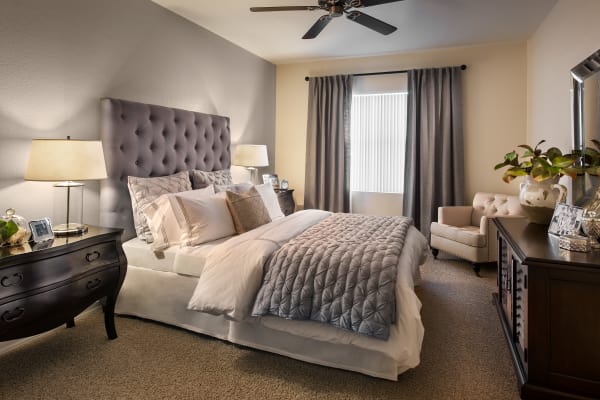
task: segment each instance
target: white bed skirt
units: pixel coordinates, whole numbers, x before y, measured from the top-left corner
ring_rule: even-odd
[[[315,337],[299,336],[282,330],[269,328],[257,318],[242,322],[229,321],[220,316],[216,316],[185,309],[199,278],[152,270],[129,265],[126,278],[116,304],[116,313],[140,317],[165,323],[246,346],[267,351],[316,364],[349,370],[384,379],[396,380],[399,374],[418,365],[423,334],[421,325],[416,328],[422,330],[407,335],[395,334],[391,335],[389,341],[367,338],[370,343],[369,348],[355,344],[352,340],[345,343],[335,343],[325,335],[310,335]],[[310,324],[312,322],[280,320],[276,324]],[[390,348],[401,349],[400,354],[390,355]],[[347,332],[351,337],[357,334]],[[416,341],[407,344],[406,340]]]

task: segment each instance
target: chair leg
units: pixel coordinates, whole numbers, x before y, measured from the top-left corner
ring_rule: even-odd
[[[476,276],[481,277],[480,272],[480,264],[478,263],[473,263],[472,266],[474,271],[476,275]]]
[[[432,248],[431,247],[431,251],[433,255],[434,259],[438,259],[437,258],[439,251],[438,249]]]

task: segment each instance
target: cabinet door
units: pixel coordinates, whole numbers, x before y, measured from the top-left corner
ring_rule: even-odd
[[[498,290],[503,313],[506,321],[509,326],[509,330],[513,332],[513,318],[512,305],[513,301],[512,290],[513,261],[512,252],[505,239],[500,234],[498,237]]]
[[[521,264],[518,260],[514,259],[515,272],[513,284],[514,290],[514,333],[513,340],[521,361],[525,373],[528,373],[528,269],[527,265]]]

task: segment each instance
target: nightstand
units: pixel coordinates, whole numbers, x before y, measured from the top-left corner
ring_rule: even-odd
[[[55,238],[53,243],[0,248],[0,342],[29,336],[44,332],[66,323],[67,327],[74,327],[74,318],[97,300],[101,300],[104,313],[105,327],[109,340],[117,337],[114,321],[114,309],[117,297],[126,273],[127,262],[121,246],[121,229],[102,228],[90,226],[88,232],[83,235]],[[40,245],[45,248],[37,249]]]
[[[287,215],[292,214],[295,210],[295,204],[293,194],[294,189],[274,189],[277,195],[279,203],[283,213],[287,216]]]

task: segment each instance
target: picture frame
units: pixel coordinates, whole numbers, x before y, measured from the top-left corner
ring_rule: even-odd
[[[263,174],[262,176],[263,184],[271,183],[271,174]]]
[[[559,236],[568,235],[577,235],[579,232],[584,211],[583,207],[572,206],[562,203],[558,203],[555,208],[547,233]]]
[[[271,185],[275,188],[278,188],[279,186],[279,182],[278,175],[276,174],[271,174],[270,177],[270,181]]]
[[[34,220],[29,222],[29,226],[32,234],[31,240],[36,243],[48,241],[54,239],[54,233],[52,229],[51,223],[49,218],[43,218],[39,220]]]

